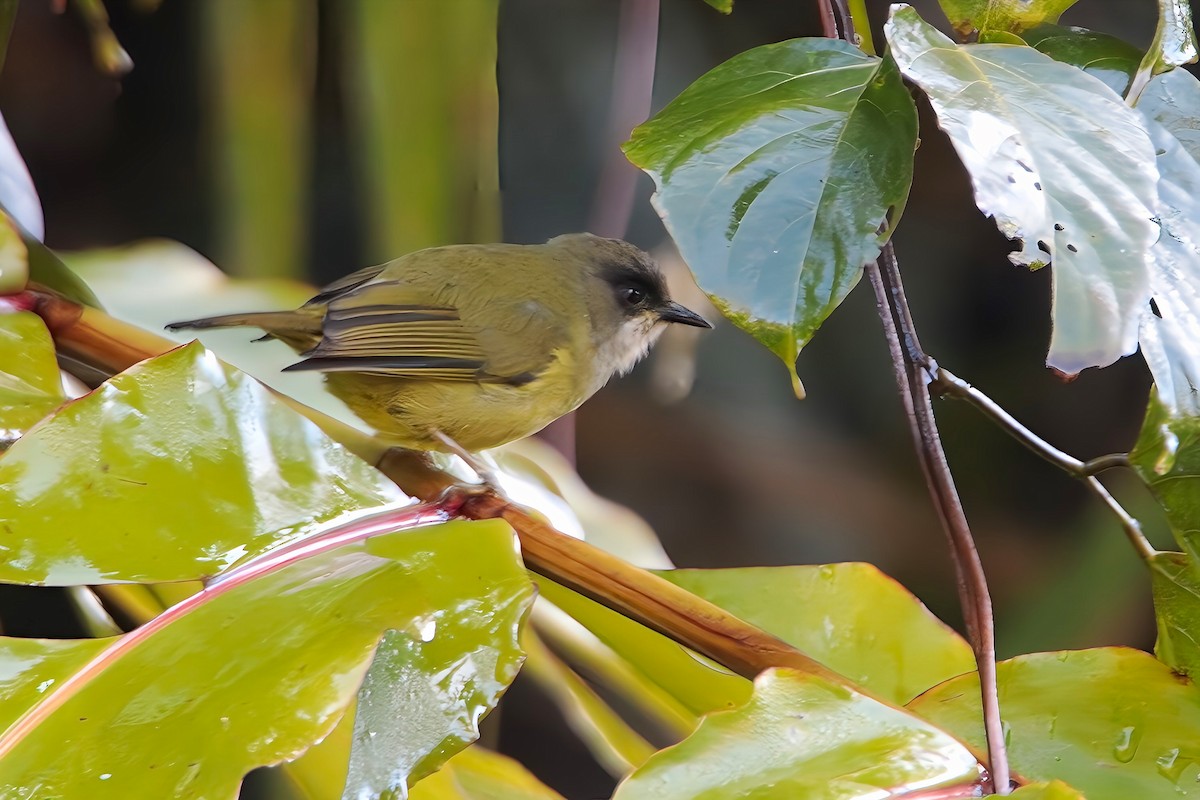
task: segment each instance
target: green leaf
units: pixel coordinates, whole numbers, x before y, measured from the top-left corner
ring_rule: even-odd
[[[938,683],[976,668],[970,646],[955,632],[931,614],[910,592],[870,564],[843,563],[818,566],[660,571],[659,575],[795,646],[833,670],[886,699],[903,704]]]
[[[0,314],[0,438],[7,440],[16,438],[64,402],[65,398],[52,340],[43,322],[36,314],[26,312]]]
[[[446,763],[441,770],[414,786],[409,796],[410,800],[562,800],[561,796],[544,785],[516,761],[479,746],[474,746],[464,750]]]
[[[1045,23],[1055,23],[1063,12],[1075,4],[1076,0],[939,0],[942,9],[954,28],[961,34],[965,36],[975,31],[994,31],[1017,32]]]
[[[1003,234],[1024,244],[1009,257],[1012,262],[1038,268],[1052,259],[1053,332],[1046,364],[1066,374],[1109,364],[1136,349],[1139,324],[1150,295],[1149,259],[1159,229],[1152,221],[1157,199],[1154,148],[1140,118],[1100,81],[1031,48],[992,44],[958,46],[927,24],[910,7],[896,6],[885,29],[899,68],[924,90],[971,177],[979,209],[995,218]]]
[[[99,308],[100,303],[87,284],[72,272],[55,253],[30,234],[24,232],[21,237],[27,249],[30,282],[52,290],[72,301],[88,306]]]
[[[733,8],[733,0],[705,0],[706,3],[715,9],[722,13],[727,14],[731,13]]]
[[[514,677],[520,660],[515,634],[533,594],[505,523],[455,523],[410,529],[344,544],[347,525],[333,528],[306,553],[297,548],[286,558],[264,559],[235,571],[136,631],[114,639],[62,643],[0,639],[0,653],[10,668],[3,687],[2,714],[12,723],[0,737],[0,794],[17,797],[32,785],[45,797],[233,797],[245,771],[295,757],[330,731],[350,703],[382,635],[390,629],[413,643],[401,653],[379,652],[405,683],[390,690],[408,693],[411,717],[389,723],[410,764],[459,748],[475,736],[474,724]],[[355,536],[379,531],[361,525]]]
[[[1151,396],[1138,440],[1130,454],[1131,464],[1162,506],[1176,540],[1184,551],[1194,560],[1200,555],[1200,418],[1189,416],[1172,416],[1168,407],[1155,393]]]
[[[998,664],[998,675],[1001,707],[1006,726],[1009,757],[1013,771],[1031,781],[1061,779],[1091,800],[1121,800],[1185,796],[1196,791],[1195,743],[1200,737],[1200,694],[1192,684],[1146,653],[1126,648],[1028,654]],[[937,725],[980,747],[984,739],[980,708],[978,675],[974,673],[951,680],[920,697],[908,707]]]
[[[750,703],[734,711],[707,717],[694,734],[680,744],[658,753],[620,785],[612,800],[739,797],[821,800],[847,800],[898,796],[921,789],[977,782],[980,768],[972,753],[950,736],[917,719],[820,678],[785,669],[771,669],[758,676]]]
[[[22,239],[21,231],[15,222],[6,213],[0,213],[0,295],[14,294],[25,289],[29,280],[29,263],[28,250]]]
[[[216,575],[239,560],[308,535],[316,526],[345,512],[382,505],[402,496],[383,476],[342,448],[244,374],[219,361],[198,344],[190,344],[129,369],[63,409],[15,443],[0,461],[0,549],[0,581],[55,585],[192,580]]]
[[[1192,677],[1200,674],[1200,583],[1195,566],[1184,553],[1157,553],[1150,562],[1157,632],[1155,651],[1157,658],[1177,672]]]
[[[1137,69],[1143,54],[1138,48],[1112,35],[1077,27],[1065,27],[1047,24],[1023,32],[1021,38],[1027,43],[1055,60],[1075,66],[1103,82],[1118,95],[1124,95]]]
[[[1194,62],[1198,59],[1197,44],[1189,0],[1159,0],[1159,19],[1154,38],[1147,54],[1147,59],[1151,60],[1153,74],[1157,74],[1185,64]]]
[[[734,57],[700,78],[652,119],[637,128],[624,149],[630,160],[653,176],[657,186],[654,204],[701,287],[730,320],[775,352],[793,373],[797,353],[858,281],[864,264],[875,259],[902,211],[910,188],[917,129],[916,109],[892,62],[875,58],[846,43],[827,39],[800,39],[759,47]]]
[[[1062,781],[1053,781],[1044,783],[1029,784],[1021,787],[1009,795],[1017,800],[1087,800],[1082,794]]]

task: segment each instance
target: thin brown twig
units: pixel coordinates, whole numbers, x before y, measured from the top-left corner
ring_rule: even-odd
[[[1095,475],[1111,468],[1131,466],[1127,453],[1110,454],[1083,461],[1060,450],[1031,431],[988,396],[966,381],[942,367],[937,367],[931,389],[936,393],[965,400],[970,403],[1026,448],[1073,476],[1083,480],[1088,489],[1115,514],[1131,544],[1144,561],[1151,558],[1158,553],[1145,536],[1138,521],[1125,510]]]
[[[904,291],[893,247],[889,241],[884,247],[877,264],[868,269],[894,362],[898,351],[901,361],[896,367],[899,387],[909,414],[910,428],[929,490],[951,547],[969,639],[975,655],[980,680],[985,732],[987,739],[991,789],[998,794],[1009,794],[1010,777],[998,696],[994,624],[991,601],[985,573],[945,456],[932,407],[929,382],[937,367],[921,348]]]
[[[822,29],[822,35],[826,38],[839,39],[837,18],[835,14],[834,6],[831,0],[818,0],[818,6]]]
[[[1009,795],[1011,779],[998,696],[994,623],[991,599],[983,567],[942,447],[928,387],[937,370],[936,363],[922,351],[903,287],[893,245],[890,241],[884,245],[877,263],[867,267],[890,351],[898,387],[927,485],[950,545],[967,632],[977,663],[989,764],[989,785],[984,786],[999,794]],[[821,8],[836,9],[836,29],[833,35],[857,46],[853,18],[845,0],[818,0]]]

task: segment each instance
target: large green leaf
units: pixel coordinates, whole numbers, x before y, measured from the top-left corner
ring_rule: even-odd
[[[658,574],[788,642],[842,675],[886,699],[903,704],[938,683],[976,668],[970,646],[950,628],[935,617],[905,588],[870,564],[845,563],[817,566],[663,571]]]
[[[630,160],[653,176],[658,188],[653,202],[699,284],[732,321],[774,351],[793,372],[797,353],[858,281],[863,265],[877,256],[905,204],[910,186],[917,129],[916,110],[892,62],[869,56],[845,42],[825,39],[800,39],[759,47],[739,55],[701,77],[652,119],[637,128],[624,148]]]
[[[753,797],[757,799],[851,800],[897,796],[925,788],[975,783],[979,776],[979,766],[973,755],[952,737],[919,720],[822,679],[790,670],[774,669],[763,673],[755,682],[754,696],[743,709],[707,717],[694,734],[677,746],[661,751],[620,785],[613,800]]]
[[[1045,24],[1023,32],[1021,38],[1039,51],[1058,61],[1073,65],[1102,81],[1116,94],[1124,95],[1143,55],[1142,51],[1130,44],[1110,34],[1076,27],[1066,27],[1050,24]]]
[[[148,797],[231,797],[248,769],[293,758],[330,731],[352,699],[373,655],[402,681],[390,691],[408,693],[408,717],[389,721],[389,732],[405,745],[395,768],[431,768],[430,754],[444,756],[475,738],[474,724],[514,677],[520,658],[515,634],[533,594],[505,523],[452,523],[387,533],[388,521],[377,520],[377,529],[334,527],[304,550],[246,565],[137,630],[116,639],[64,643],[0,640],[4,663],[9,664],[2,708],[11,723],[0,737],[0,795],[23,796],[23,787],[38,786],[38,796],[109,798]],[[411,643],[402,649],[374,651],[388,629]]]
[[[870,565],[852,563],[831,565],[715,570],[663,570],[656,573],[776,636],[884,698],[901,703],[941,681],[975,668],[970,648],[960,637],[930,614],[911,593]],[[698,714],[727,709],[745,702],[751,693],[748,682],[687,651],[670,640],[560,586],[546,582],[542,593],[581,622],[646,678]]]
[[[1200,555],[1200,417],[1173,416],[1168,407],[1157,395],[1152,394],[1138,440],[1130,455],[1132,466],[1162,505],[1176,540],[1184,551],[1194,560]]]
[[[1055,23],[1063,12],[1075,4],[1076,0],[939,0],[941,7],[954,28],[964,36],[975,31],[997,31],[1016,32],[1045,23]]]
[[[7,440],[16,438],[64,402],[65,398],[52,340],[42,320],[32,312],[0,313],[0,439]]]
[[[1155,652],[1158,658],[1177,672],[1192,677],[1200,674],[1200,579],[1193,564],[1185,554],[1165,552],[1154,556],[1150,563],[1157,630]]]
[[[343,513],[393,502],[401,496],[392,484],[272,396],[253,379],[219,361],[197,343],[137,365],[70,404],[14,444],[0,460],[0,516],[4,519],[0,581],[61,585],[129,581],[156,582],[198,579],[214,575],[248,556],[305,536],[316,526]]]
[[[1062,779],[1091,800],[1117,800],[1194,797],[1197,792],[1196,742],[1200,739],[1200,692],[1188,681],[1145,652],[1121,648],[1023,655],[998,665],[1000,701],[1007,732],[1008,753],[1013,771],[1030,780]],[[916,699],[909,708],[941,727],[981,746],[984,738],[980,709],[978,676],[974,673],[951,680]]]
[[[1068,375],[1088,367],[1106,365],[1137,349],[1138,326],[1150,293],[1149,260],[1159,230],[1152,220],[1157,199],[1154,148],[1139,116],[1099,80],[1028,47],[994,44],[958,46],[922,20],[910,6],[896,6],[886,27],[893,54],[903,73],[922,87],[972,178],[978,207],[994,218],[1004,235],[1023,242],[1021,250],[1010,254],[1012,262],[1038,268],[1053,259],[1053,331],[1046,363]]]
[[[516,761],[479,746],[466,749],[448,761],[438,772],[414,786],[409,796],[410,800],[562,800],[561,796],[544,785]]]

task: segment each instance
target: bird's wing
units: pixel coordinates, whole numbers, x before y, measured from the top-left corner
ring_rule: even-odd
[[[474,315],[466,312],[466,322],[460,309],[441,301],[428,290],[403,281],[374,281],[364,273],[358,273],[360,280],[343,279],[343,288],[335,292],[326,291],[329,300],[323,324],[323,338],[317,346],[302,354],[307,357],[285,371],[363,372],[423,380],[467,380],[520,384],[533,379],[554,357],[524,318],[513,319],[503,311],[486,315],[499,323],[485,326],[470,323]]]

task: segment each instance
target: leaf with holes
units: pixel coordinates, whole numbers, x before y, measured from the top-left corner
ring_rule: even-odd
[[[1150,297],[1150,251],[1159,234],[1152,219],[1157,202],[1155,150],[1140,117],[1099,80],[1028,47],[1001,44],[955,45],[906,6],[895,6],[885,29],[900,70],[924,90],[972,179],[977,204],[1010,239],[1022,241],[1022,249],[1009,255],[1012,262],[1038,268],[1052,260],[1053,330],[1046,364],[1070,376],[1088,367],[1108,365],[1137,348],[1139,322]]]
[[[1063,12],[1075,4],[1076,0],[939,0],[940,5],[955,30],[965,36],[975,31],[999,31],[1015,33],[1045,23],[1055,23]]]
[[[800,349],[858,281],[864,264],[876,258],[905,204],[910,186],[917,128],[915,107],[892,62],[872,57],[843,42],[824,39],[798,39],[760,47],[738,55],[701,77],[652,119],[637,128],[624,148],[630,160],[655,178],[655,206],[700,285],[730,320],[774,351],[787,365],[800,392],[793,365]]]

